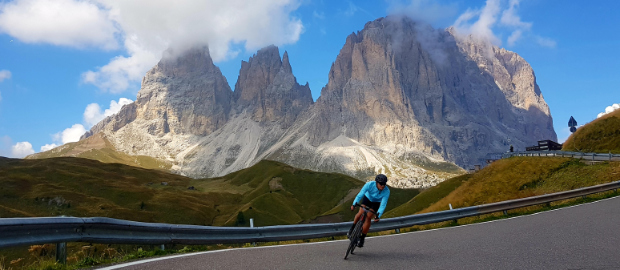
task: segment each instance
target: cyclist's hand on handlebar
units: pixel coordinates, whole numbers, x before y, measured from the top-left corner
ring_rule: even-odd
[[[354,206],[352,204],[351,209],[352,212],[354,210]]]
[[[377,222],[379,222],[381,220],[377,217],[375,217],[374,221]]]

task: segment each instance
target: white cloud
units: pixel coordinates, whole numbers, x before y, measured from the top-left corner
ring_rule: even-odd
[[[40,153],[41,152],[43,152],[48,151],[54,148],[58,147],[59,146],[53,143],[51,144],[47,144],[41,147]]]
[[[19,142],[12,146],[11,152],[12,156],[13,157],[18,158],[22,158],[35,153],[35,152],[32,147],[32,145],[28,142]]]
[[[606,107],[605,111],[597,115],[597,118],[599,118],[616,110],[620,109],[620,103],[618,104],[614,104],[610,106]]]
[[[344,13],[345,16],[350,17],[354,15],[358,10],[358,8],[353,2],[349,1],[349,6],[347,10]]]
[[[125,98],[120,98],[118,102],[113,99],[110,103],[110,107],[102,112],[100,106],[96,103],[92,103],[86,106],[83,117],[85,122],[90,128],[102,120],[107,117],[115,114],[119,112],[123,106],[132,103],[133,101],[129,99]]]
[[[113,115],[119,112],[123,106],[132,103],[132,100],[125,98],[120,98],[118,102],[114,100],[111,101],[109,108],[102,111],[101,107],[96,103],[92,103],[87,105],[83,115],[83,118],[85,123],[89,129],[106,117]],[[81,124],[74,124],[73,126],[55,134],[52,136],[55,143],[45,145],[41,147],[41,151],[47,151],[64,144],[79,141],[80,137],[87,132],[87,128]]]
[[[388,13],[393,14],[404,14],[416,21],[420,21],[432,24],[451,18],[458,13],[458,7],[456,3],[443,5],[435,1],[427,0],[409,0],[404,2],[400,0],[391,0],[389,1]]]
[[[521,38],[522,34],[522,30],[515,30],[509,37],[507,41],[509,46],[514,46],[515,43]]]
[[[119,31],[110,19],[107,11],[91,1],[85,0],[17,0],[0,5],[0,32],[6,33],[25,43],[46,43],[63,46],[78,47],[96,46],[105,49],[114,49],[119,47],[114,35]]]
[[[0,70],[0,82],[5,81],[3,80],[11,78],[12,74],[10,71],[6,70]],[[0,92],[0,101],[2,101],[2,97]]]
[[[536,36],[535,39],[537,44],[538,44],[541,46],[550,48],[554,48],[557,46],[557,42],[549,38],[541,37],[540,36]]]
[[[519,28],[526,29],[527,29],[531,28],[532,24],[531,22],[522,22],[520,16],[516,13],[517,8],[519,4],[520,0],[510,0],[508,9],[503,11],[500,21],[503,25],[512,26]]]
[[[501,40],[493,33],[492,28],[497,21],[497,17],[501,10],[499,0],[487,0],[485,6],[479,10],[475,10],[469,9],[457,19],[454,25],[455,29],[460,33],[467,35],[473,35],[479,38],[482,38],[496,45],[501,45]],[[478,20],[473,23],[469,21],[478,16]]]
[[[313,12],[313,17],[314,17],[321,20],[325,19],[325,13],[323,12],[317,12],[316,10],[314,11]]]
[[[501,46],[502,40],[494,33],[494,29],[499,28],[512,31],[507,39],[508,45],[513,47],[520,39],[525,38],[534,39],[537,44],[544,47],[554,48],[556,44],[553,40],[537,36],[532,34],[528,34],[531,30],[533,22],[523,22],[517,12],[521,0],[510,0],[507,7],[502,5],[506,3],[505,1],[495,0],[487,0],[484,7],[480,9],[469,9],[459,16],[453,25],[459,34],[464,35],[472,35],[490,41],[493,45]],[[498,22],[498,17],[501,12],[501,16]]]
[[[6,79],[10,79],[12,75],[12,73],[10,71],[6,70],[0,70],[0,82],[4,81]]]
[[[512,46],[521,38],[523,31],[526,31],[530,29],[533,23],[527,22],[522,22],[520,16],[516,14],[516,10],[519,4],[520,0],[510,0],[509,9],[503,11],[500,21],[501,24],[507,26],[511,27],[516,28],[513,32],[508,39],[509,46]]]
[[[82,78],[83,82],[92,84],[103,90],[113,93],[119,93],[129,89],[132,84],[139,82],[146,72],[156,64],[161,57],[161,53],[156,53],[157,50],[150,51],[143,48],[135,38],[130,38],[125,41],[125,46],[130,55],[129,57],[121,56],[114,57],[107,65],[101,67],[96,71],[87,71],[82,74]]]
[[[114,49],[122,45],[126,53],[111,59],[108,64],[86,72],[82,75],[84,83],[92,84],[103,90],[118,93],[136,86],[148,69],[157,63],[165,49],[172,48],[177,52],[181,52],[191,47],[208,45],[212,57],[216,62],[224,60],[238,53],[231,49],[232,45],[244,44],[246,50],[253,51],[270,44],[281,45],[297,42],[303,30],[302,22],[290,14],[299,7],[301,0],[230,0],[226,1],[214,0],[181,0],[173,2],[166,0],[15,0],[0,5],[0,31],[8,34],[26,43],[41,43],[82,48],[92,46],[107,49]]]
[[[95,0],[104,6],[111,18],[122,30],[127,55],[114,58],[107,65],[83,74],[83,81],[94,85],[104,90],[117,93],[124,91],[139,82],[144,74],[160,59],[163,51],[170,47],[177,52],[199,45],[208,45],[214,62],[222,61],[238,53],[231,49],[231,44],[244,44],[246,50],[252,51],[270,44],[278,45],[295,43],[303,30],[302,22],[290,14],[299,7],[299,0],[258,0],[254,1],[238,0],[221,1],[217,0],[185,0],[172,3],[166,0],[136,0],[132,1],[110,0]]]
[[[100,121],[105,118],[98,103],[92,103],[88,105],[87,106],[84,112],[83,116],[85,123],[92,127]]]
[[[86,130],[84,126],[80,124],[75,124],[70,128],[68,128],[63,131],[53,135],[55,141],[61,142],[63,144],[64,144],[72,142],[77,142],[84,133],[86,133]]]

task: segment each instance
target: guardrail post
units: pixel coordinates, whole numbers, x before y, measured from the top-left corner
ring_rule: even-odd
[[[507,215],[507,210],[503,210],[503,213],[506,217]]]
[[[453,210],[453,208],[450,202],[449,205],[450,210]],[[454,219],[453,222],[457,223],[458,221],[457,220],[459,219]]]
[[[163,244],[161,244],[160,248],[162,251],[165,250],[165,245]]]
[[[66,264],[66,243],[64,242],[60,243],[56,243],[56,261],[62,264]]]
[[[253,218],[250,218],[250,227],[253,228],[254,226]],[[256,242],[252,242],[252,246],[256,246]]]
[[[400,233],[400,228],[396,228],[398,229],[395,229],[395,233]]]

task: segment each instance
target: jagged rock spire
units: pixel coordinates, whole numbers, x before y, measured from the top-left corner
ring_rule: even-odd
[[[269,121],[279,121],[286,127],[293,123],[299,113],[313,103],[310,90],[308,85],[300,86],[293,74],[289,60],[288,53],[284,52],[283,58],[281,60],[278,47],[271,45],[260,50],[247,61],[243,61],[237,82],[235,86],[236,107],[239,113],[245,111],[251,114],[253,119],[258,122]]]

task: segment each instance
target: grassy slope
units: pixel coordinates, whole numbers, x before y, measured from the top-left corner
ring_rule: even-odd
[[[216,215],[213,205],[217,203],[232,203],[239,195],[190,191],[186,189],[192,179],[155,170],[144,169],[118,164],[109,164],[87,159],[65,157],[61,158],[29,160],[9,159],[0,159],[0,217],[56,216],[60,215],[79,216],[99,216],[150,222],[188,223],[205,225],[210,223]],[[160,182],[167,182],[168,186],[163,186]]]
[[[102,133],[99,133],[80,141],[63,145],[48,151],[35,154],[25,157],[28,159],[41,159],[59,157],[77,157],[90,159],[100,161],[104,163],[117,163],[149,169],[157,169],[167,171],[172,167],[170,163],[147,156],[133,156],[117,151],[113,145],[108,141]]]
[[[430,206],[446,196],[472,177],[468,174],[467,174],[449,179],[423,191],[412,199],[386,212],[385,217],[393,217],[411,215],[416,213]]]
[[[150,170],[118,164],[109,164],[87,159],[63,157],[59,158],[23,160],[0,158],[0,217],[25,217],[66,215],[71,216],[99,216],[140,221],[205,225],[236,225],[238,212],[243,212],[246,222],[239,226],[247,226],[249,218],[254,218],[255,226],[261,226],[307,222],[350,203],[344,197],[362,187],[363,182],[342,174],[323,173],[297,169],[275,161],[262,161],[252,167],[218,178],[197,180],[156,170]],[[388,209],[407,201],[417,194],[417,190],[392,189],[392,196]],[[334,211],[341,217],[334,221],[346,220],[349,216]],[[196,190],[188,190],[193,185]]]
[[[401,189],[390,187],[390,197],[388,201],[388,205],[386,207],[386,211],[382,218],[391,217],[387,215],[392,209],[396,208],[405,203],[411,200],[421,192],[417,189]],[[350,206],[352,205],[354,198],[358,193],[359,189],[357,189],[353,196],[344,201],[344,203],[339,205],[328,212],[325,213],[324,216],[331,216],[336,218],[327,219],[325,220],[333,222],[346,221],[352,221],[357,211],[350,211]]]
[[[297,169],[284,164],[272,161],[263,161],[254,167],[236,172],[221,178],[217,178],[197,185],[206,189],[214,189],[223,188],[245,193],[239,206],[229,206],[225,211],[232,212],[242,212],[245,219],[254,218],[255,225],[262,226],[281,224],[291,224],[303,222],[309,222],[321,216],[330,215],[335,215],[335,218],[325,220],[334,222],[350,220],[352,217],[348,209],[353,199],[346,196],[354,193],[362,187],[363,182],[342,174],[316,172],[308,170]],[[407,201],[420,192],[414,189],[403,189],[391,188],[391,197],[387,207],[390,209]],[[231,226],[235,223],[237,215],[233,215],[224,220],[219,221]]]
[[[576,159],[566,158],[524,157],[514,157],[508,159],[496,161],[486,168],[470,176],[456,189],[421,212],[429,212],[445,210],[449,209],[448,203],[457,208],[527,197],[568,190],[620,180],[620,162],[605,162],[592,165],[587,165]]]
[[[613,153],[620,154],[620,109],[613,112],[591,122],[580,128],[565,141],[563,148],[564,151],[579,151],[584,152]]]

